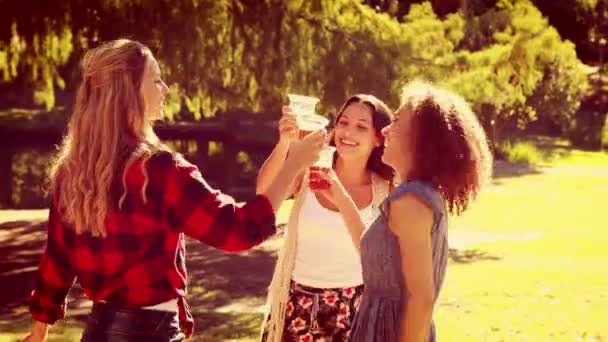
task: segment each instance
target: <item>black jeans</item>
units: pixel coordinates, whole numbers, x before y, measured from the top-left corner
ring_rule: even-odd
[[[117,307],[110,304],[99,303],[95,303],[92,310],[82,337],[81,342],[133,342],[137,341],[164,342],[178,342],[185,341],[185,336],[181,331],[177,312],[173,312],[139,309]]]

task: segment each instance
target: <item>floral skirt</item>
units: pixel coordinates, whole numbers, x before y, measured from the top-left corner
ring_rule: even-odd
[[[363,284],[355,287],[326,289],[309,287],[291,281],[290,290],[282,341],[306,342],[321,341],[348,341],[349,336],[355,312],[360,303],[363,290]],[[266,341],[266,326],[261,341]]]

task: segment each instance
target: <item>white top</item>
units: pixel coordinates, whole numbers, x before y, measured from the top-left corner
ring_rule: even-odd
[[[347,228],[339,212],[327,209],[320,204],[314,193],[305,187],[302,191],[303,200],[299,215],[296,253],[294,269],[291,278],[296,282],[303,285],[318,288],[341,288],[357,286],[363,284],[360,256],[353,243]],[[374,206],[375,201],[373,198],[371,204],[359,211],[366,226],[370,225],[379,213],[379,209]],[[375,192],[372,197],[376,196]]]
[[[143,307],[140,308],[144,309],[149,310],[163,311],[174,312],[178,312],[179,308],[178,302],[178,298],[174,298],[169,300],[155,305]],[[104,300],[102,300],[98,302],[106,303],[108,303]]]
[[[157,304],[152,306],[144,307],[143,308],[143,309],[152,310],[163,311],[174,312],[178,312],[179,308],[178,304],[178,300],[179,299],[175,298],[162,303]]]

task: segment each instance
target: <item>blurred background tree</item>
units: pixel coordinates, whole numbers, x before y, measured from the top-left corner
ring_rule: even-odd
[[[51,3],[32,0],[0,0],[0,109],[1,113],[45,113],[34,118],[40,122],[66,122],[81,72],[78,63],[84,52],[102,41],[123,37],[139,40],[151,47],[171,88],[166,111],[169,121],[195,121],[234,109],[245,109],[243,113],[278,112],[289,91],[321,97],[320,111],[327,115],[334,114],[346,97],[354,93],[371,93],[383,99],[395,110],[398,106],[400,89],[408,81],[418,78],[427,79],[453,89],[469,100],[492,140],[496,154],[500,159],[502,146],[529,133],[565,137],[581,148],[599,149],[608,133],[605,123],[608,104],[603,67],[608,35],[607,0],[435,0],[431,1],[409,0],[157,0],[56,0]],[[8,122],[9,115],[0,115],[0,122]]]
[[[352,92],[369,92],[377,95],[396,108],[400,86],[411,78],[424,78],[441,83],[458,90],[469,100],[497,142],[536,123],[536,129],[546,133],[569,135],[574,140],[584,129],[573,119],[583,98],[589,96],[588,79],[589,70],[581,61],[598,66],[605,47],[605,0],[528,1],[502,0],[445,0],[423,1],[367,0],[360,2],[345,0],[294,0],[146,1],[136,0],[63,0],[43,4],[33,0],[3,0],[0,16],[0,86],[2,107],[25,107],[40,106],[48,110],[70,106],[79,75],[78,62],[84,51],[102,41],[122,37],[137,39],[149,45],[160,60],[166,77],[172,85],[168,111],[170,120],[197,120],[214,114],[218,109],[243,108],[253,111],[277,110],[289,91],[320,95],[324,112],[332,112]],[[602,123],[584,122],[585,128]]]

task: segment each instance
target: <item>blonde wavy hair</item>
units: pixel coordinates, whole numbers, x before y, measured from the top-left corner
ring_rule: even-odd
[[[125,172],[134,161],[143,159],[142,168],[146,177],[145,162],[156,152],[164,148],[153,131],[151,123],[146,117],[145,104],[140,90],[145,68],[149,60],[154,58],[149,49],[141,43],[125,39],[120,39],[105,43],[87,52],[81,62],[83,77],[76,96],[74,110],[68,125],[68,130],[52,166],[50,177],[51,190],[58,196],[58,207],[62,211],[64,220],[71,225],[79,233],[90,231],[93,236],[106,236],[105,219],[110,211],[120,207],[126,195]],[[111,186],[120,175],[122,182],[123,192],[117,204],[111,197]],[[140,192],[145,202],[145,183]]]

